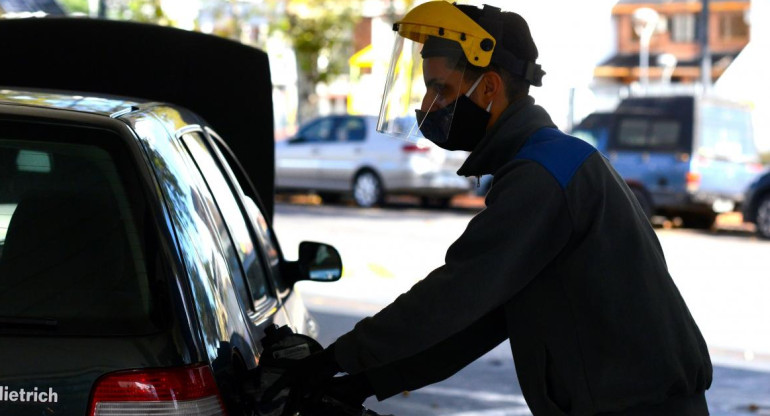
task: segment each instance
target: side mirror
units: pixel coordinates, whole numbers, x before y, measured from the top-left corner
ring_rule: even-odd
[[[301,242],[299,248],[299,258],[297,262],[297,267],[298,271],[297,280],[307,280],[323,282],[331,282],[339,280],[342,275],[342,260],[337,250],[332,246],[327,244],[314,242]]]

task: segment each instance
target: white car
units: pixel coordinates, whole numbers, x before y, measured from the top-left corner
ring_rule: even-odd
[[[475,180],[460,176],[456,172],[468,156],[468,152],[452,152],[439,148],[424,138],[415,144],[376,132],[377,117],[373,116],[341,115],[332,115],[317,118],[302,126],[294,137],[276,143],[276,190],[280,192],[295,191],[314,191],[327,200],[350,194],[359,206],[370,207],[382,203],[387,194],[401,194],[420,196],[422,205],[448,206],[453,196],[469,192],[475,185]]]

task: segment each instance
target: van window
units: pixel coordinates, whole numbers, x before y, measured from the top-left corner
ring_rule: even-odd
[[[120,152],[89,144],[70,142],[67,134],[62,137],[43,137],[34,141],[0,137],[0,332],[20,330],[40,330],[52,335],[84,334],[89,335],[146,333],[157,330],[152,314],[156,306],[151,289],[152,282],[145,263],[145,242],[141,226],[143,203],[134,178],[126,169],[132,165],[119,156]],[[114,142],[116,138],[105,132],[99,133],[90,132],[77,139],[90,135],[102,135],[96,143]],[[33,136],[35,127],[27,127],[26,133]]]
[[[678,147],[681,128],[681,123],[674,120],[669,120],[638,118],[625,118],[620,121],[618,131],[617,146],[621,148],[648,151],[663,151],[676,150]]]
[[[757,151],[753,141],[753,136],[750,112],[739,108],[730,108],[703,104],[701,118],[701,142],[699,148],[699,152],[702,156],[732,160],[748,160],[753,161],[757,159]]]

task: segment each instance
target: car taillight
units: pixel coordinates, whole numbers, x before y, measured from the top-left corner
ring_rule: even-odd
[[[99,379],[94,387],[88,415],[93,416],[172,415],[214,416],[227,415],[210,367],[206,365],[188,367],[127,371],[108,374]]]
[[[402,151],[406,153],[419,152],[428,152],[430,148],[426,146],[422,146],[417,144],[406,144],[402,146]]]
[[[692,192],[697,191],[700,185],[701,179],[701,174],[693,172],[688,172],[686,175],[686,187],[688,191]]]

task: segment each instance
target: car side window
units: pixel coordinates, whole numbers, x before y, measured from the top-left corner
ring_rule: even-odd
[[[245,217],[237,201],[229,183],[223,174],[200,133],[183,134],[182,140],[190,153],[208,186],[224,219],[230,237],[225,239],[232,244],[229,251],[234,251],[237,256],[238,266],[243,271],[255,308],[267,299],[268,289],[264,266],[256,244],[252,241]]]
[[[280,262],[281,257],[279,245],[266,217],[255,201],[243,190],[250,186],[244,176],[240,176],[231,168],[238,168],[234,165],[230,165],[233,161],[227,157],[229,150],[222,148],[222,139],[212,129],[207,129],[207,133],[211,136],[212,150],[218,160],[223,161],[220,165],[226,177],[230,179],[230,183],[234,191],[244,203],[244,208],[255,232],[256,237],[262,248],[274,282],[278,291],[282,292],[290,288],[281,278]]]
[[[313,122],[300,130],[296,137],[290,140],[290,143],[314,143],[327,142],[331,140],[334,129],[334,118],[323,118]]]
[[[341,143],[360,142],[364,141],[366,134],[366,127],[363,119],[356,117],[348,117],[346,118],[340,119],[336,131],[336,141]]]

